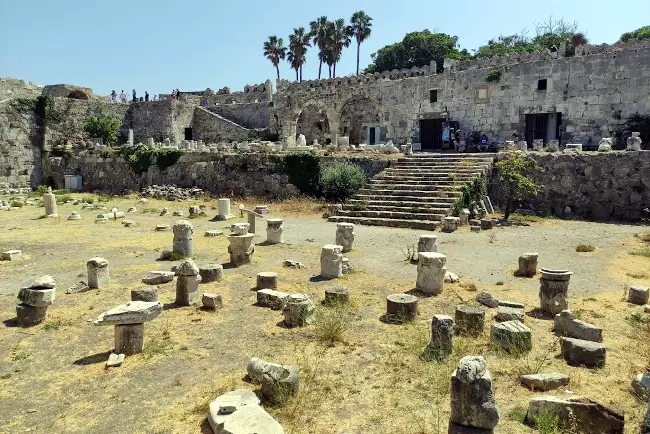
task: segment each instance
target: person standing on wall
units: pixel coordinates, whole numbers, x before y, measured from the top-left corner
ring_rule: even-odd
[[[111,96],[110,94],[111,100],[112,102],[116,102],[117,94],[115,90],[112,90]]]
[[[120,100],[122,103],[126,103],[127,102],[127,98],[125,93],[124,90],[122,90],[120,96]]]
[[[133,101],[131,102],[137,102],[136,90],[134,89],[133,88],[132,93]]]
[[[145,91],[145,101],[148,102],[149,100],[149,96],[148,91]]]

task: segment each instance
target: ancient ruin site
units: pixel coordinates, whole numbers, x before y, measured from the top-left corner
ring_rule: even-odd
[[[265,70],[256,71],[259,83],[232,90],[224,84],[203,90],[178,89],[165,93],[116,93],[77,84],[37,84],[18,78],[0,77],[0,433],[429,434],[650,434],[650,26],[624,33],[611,44],[592,44],[576,24],[552,19],[536,26],[536,36],[501,36],[471,51],[460,48],[457,37],[429,31],[415,32],[369,56],[367,47],[381,25],[361,10],[348,21],[322,17],[293,31],[286,42],[274,35],[263,43]],[[344,73],[343,50],[357,60]]]

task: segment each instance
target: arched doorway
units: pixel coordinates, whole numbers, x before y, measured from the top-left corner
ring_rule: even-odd
[[[379,113],[376,104],[369,99],[364,97],[353,97],[344,104],[341,112],[340,131],[340,135],[349,136],[349,143],[353,145],[363,144],[361,143],[373,144],[379,142],[379,134],[380,124]]]
[[[45,184],[47,187],[51,187],[53,190],[56,189],[56,184],[54,179],[52,176],[48,176],[45,180]]]
[[[315,139],[321,144],[325,143],[327,139],[331,137],[330,130],[330,122],[324,109],[312,105],[308,105],[302,109],[296,122],[296,139],[301,133],[305,136],[307,145],[311,145]]]

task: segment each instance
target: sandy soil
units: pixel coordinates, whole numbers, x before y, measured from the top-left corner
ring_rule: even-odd
[[[493,374],[495,394],[501,417],[496,433],[534,432],[520,422],[532,392],[518,385],[519,374],[557,371],[571,374],[570,392],[594,397],[625,410],[629,433],[635,433],[646,406],[628,392],[631,378],[648,367],[650,348],[648,323],[629,319],[643,308],[622,302],[624,284],[650,284],[650,259],[627,254],[644,243],[633,234],[647,232],[643,227],[553,220],[473,234],[463,230],[450,234],[438,233],[439,250],[448,255],[448,268],[461,276],[461,284],[447,285],[441,297],[420,298],[418,320],[402,326],[380,323],[387,294],[413,289],[417,267],[405,261],[406,246],[416,244],[420,231],[358,226],[354,251],[347,254],[357,270],[335,282],[318,281],[320,246],[334,242],[335,225],[320,218],[317,204],[270,204],[273,214],[285,217],[285,245],[264,247],[264,222],[259,222],[254,264],[226,270],[224,281],[202,285],[202,291],[222,293],[226,307],[215,313],[192,307],[174,308],[174,282],[158,287],[165,312],[145,327],[145,353],[128,358],[121,368],[107,370],[103,367],[113,345],[113,328],[94,326],[90,321],[103,311],[127,301],[148,270],[168,270],[175,263],[156,261],[162,250],[171,248],[172,233],[152,231],[156,224],[172,224],[177,218],[156,213],[164,206],[185,211],[193,203],[149,201],[147,214],[134,198],[113,200],[105,205],[125,209],[136,204],[140,211],[126,216],[138,225],[127,230],[118,222],[94,225],[95,212],[71,204],[58,206],[61,219],[38,219],[44,210],[34,206],[0,214],[0,250],[22,249],[24,260],[0,263],[0,373],[0,433],[175,433],[210,432],[205,419],[207,404],[219,394],[237,387],[258,388],[244,381],[245,365],[251,356],[301,367],[301,394],[284,408],[266,407],[290,433],[445,433],[449,414],[449,376],[463,355],[483,354]],[[473,285],[503,299],[525,302],[529,312],[538,304],[539,280],[513,277],[520,253],[539,251],[541,266],[568,268],[575,273],[571,281],[571,308],[585,320],[602,326],[608,351],[606,368],[595,370],[567,366],[560,357],[551,321],[528,316],[525,321],[534,333],[534,350],[526,356],[512,357],[489,347],[489,327],[494,313],[488,310],[485,333],[478,339],[455,338],[455,354],[442,363],[427,363],[419,357],[428,340],[430,317],[437,313],[453,314],[455,305],[474,300]],[[322,343],[317,338],[321,325],[289,330],[278,326],[282,314],[255,305],[255,274],[260,271],[278,271],[281,291],[309,293],[319,303],[326,288],[336,283],[349,287],[356,308],[340,343]],[[16,292],[31,280],[43,274],[52,274],[58,281],[57,298],[45,323],[28,329],[14,326]],[[226,238],[204,238],[205,229],[226,229],[230,223],[208,221],[216,212],[208,208],[208,217],[194,220],[196,263],[228,263]],[[109,259],[112,282],[108,288],[67,296],[64,289],[85,278],[87,260],[95,255]],[[281,262],[288,257],[308,265],[302,270],[284,269]],[[575,253],[577,244],[594,244],[595,253]],[[80,222],[64,220],[75,208],[84,216]]]

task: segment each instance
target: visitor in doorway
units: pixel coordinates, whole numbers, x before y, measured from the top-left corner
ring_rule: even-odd
[[[122,103],[126,103],[127,102],[127,98],[126,93],[122,89],[120,96],[120,100]]]
[[[145,91],[145,101],[148,102],[149,100],[149,96],[148,91]]]
[[[461,131],[462,130],[458,129],[454,132],[453,144],[455,152],[459,152],[460,143],[461,137]]]
[[[136,91],[134,88],[132,91],[132,94],[133,100],[131,101],[136,102],[137,100]]]
[[[112,92],[110,96],[111,96],[111,100],[112,102],[116,102],[117,96],[117,94],[115,90],[112,90]]]

